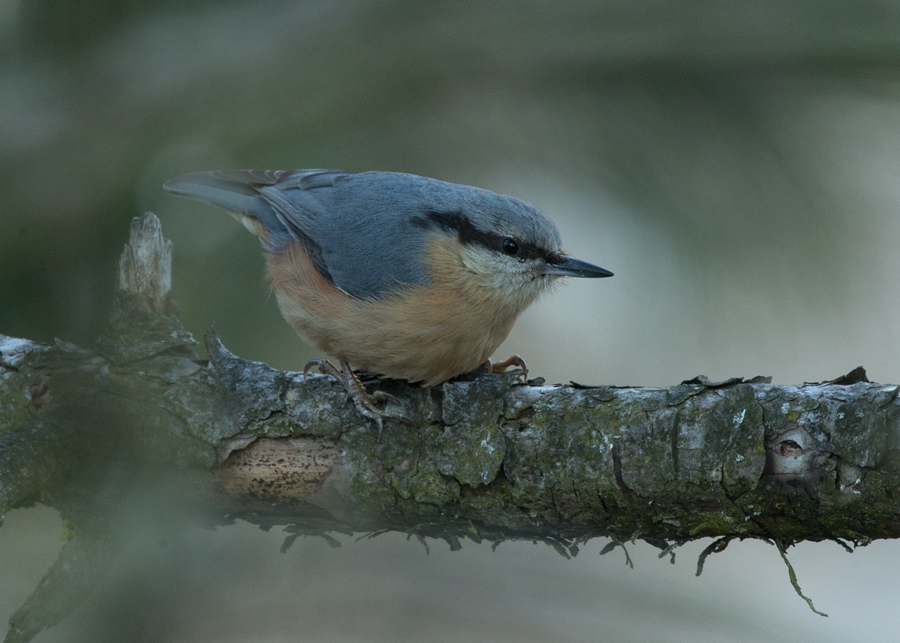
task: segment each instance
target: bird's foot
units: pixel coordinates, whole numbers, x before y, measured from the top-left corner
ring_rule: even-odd
[[[363,416],[376,422],[379,430],[378,440],[380,443],[383,430],[383,419],[392,416],[379,408],[377,404],[383,401],[398,401],[395,396],[380,390],[369,393],[346,361],[340,360],[340,369],[327,360],[316,359],[307,363],[303,370],[304,381],[309,371],[315,367],[323,374],[332,376],[340,382],[347,391],[356,408]]]
[[[501,362],[494,363],[488,358],[483,365],[488,372],[496,374],[504,374],[509,372],[512,367],[521,371],[521,375],[523,382],[527,380],[528,369],[526,363],[523,358],[517,355],[514,355],[509,358]]]

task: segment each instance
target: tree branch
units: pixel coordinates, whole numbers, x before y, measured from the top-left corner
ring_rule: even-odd
[[[703,537],[770,539],[783,547],[802,540],[846,540],[857,544],[900,535],[896,498],[900,487],[900,409],[898,386],[869,383],[861,369],[828,383],[776,386],[763,379],[711,382],[701,377],[667,388],[548,386],[541,379],[520,383],[518,374],[482,374],[426,389],[395,381],[370,382],[395,397],[386,410],[409,421],[386,420],[381,443],[375,425],[357,412],[341,385],[325,376],[283,372],[233,356],[211,328],[205,340],[209,361],[198,358],[193,337],[182,328],[169,292],[171,244],[162,237],[157,219],[151,214],[135,220],[120,266],[119,295],[109,327],[92,352],[58,341],[53,346],[0,335],[0,512],[42,501],[55,507],[101,541],[112,501],[107,486],[102,503],[96,499],[101,483],[149,467],[179,471],[227,521],[238,515],[260,524],[289,523],[292,534],[397,530],[447,540],[455,549],[464,536],[476,540],[532,539],[550,543],[566,556],[576,554],[578,542],[605,535],[620,543],[637,537],[662,548]],[[30,623],[28,609],[15,622]]]
[[[52,346],[4,337],[0,343],[4,434],[0,449],[0,512],[33,501],[56,486],[54,474],[72,467],[73,444],[59,436],[81,441],[101,419],[124,418],[116,432],[141,458],[209,471],[204,490],[229,511],[263,511],[349,530],[394,529],[444,537],[554,539],[565,543],[601,535],[680,542],[706,536],[767,537],[786,542],[840,538],[854,541],[898,536],[900,526],[893,502],[898,483],[898,387],[868,383],[861,370],[832,383],[776,386],[762,380],[713,382],[698,378],[667,388],[548,386],[537,380],[519,384],[515,375],[486,374],[425,389],[394,381],[374,383],[398,398],[387,410],[410,421],[387,421],[382,444],[372,424],[357,413],[339,384],[324,376],[284,372],[231,355],[212,330],[207,336],[208,363],[197,358],[192,337],[179,325],[168,293],[170,244],[162,239],[157,219],[149,214],[132,225],[132,241],[122,258],[118,307],[96,353],[59,342]]]

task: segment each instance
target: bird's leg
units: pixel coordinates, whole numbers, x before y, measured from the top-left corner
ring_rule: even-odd
[[[515,367],[524,371],[523,378],[523,382],[527,377],[528,369],[526,363],[523,358],[517,355],[514,355],[509,358],[501,362],[494,363],[489,359],[486,360],[483,365],[488,372],[496,374],[503,374],[508,372],[511,367]]]
[[[368,393],[360,380],[353,372],[348,362],[340,360],[340,370],[327,360],[315,359],[306,364],[303,371],[304,381],[310,368],[316,367],[323,374],[332,376],[344,386],[358,411],[365,417],[375,421],[379,429],[379,443],[383,429],[383,418],[390,416],[377,407],[377,403],[384,400],[392,400],[397,401],[396,397],[378,389],[372,393]]]

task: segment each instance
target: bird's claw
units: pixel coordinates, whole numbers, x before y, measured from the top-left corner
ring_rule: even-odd
[[[369,395],[376,400],[381,401],[386,401],[395,402],[399,403],[399,399],[395,396],[384,391],[380,390],[375,390]]]
[[[339,371],[329,362],[327,360],[315,359],[308,362],[304,367],[302,373],[304,382],[306,380],[308,373],[313,367],[317,368],[321,374],[329,374],[340,379]]]
[[[528,369],[526,363],[523,358],[518,355],[514,355],[509,358],[501,362],[493,363],[489,358],[485,361],[484,366],[488,372],[496,374],[505,374],[509,372],[512,367],[521,371],[520,376],[523,382],[527,380]]]
[[[399,402],[398,398],[384,391],[379,390],[369,393],[347,362],[340,360],[340,369],[327,360],[317,359],[307,363],[303,370],[304,382],[310,369],[317,367],[320,373],[334,377],[343,385],[360,414],[376,423],[379,428],[378,439],[380,443],[383,430],[383,419],[395,417],[377,407],[378,402],[385,401]],[[409,421],[405,416],[398,416],[398,419]]]

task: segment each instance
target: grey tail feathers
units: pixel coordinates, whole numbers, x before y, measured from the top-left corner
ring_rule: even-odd
[[[217,206],[236,215],[239,220],[245,217],[256,221],[269,233],[261,240],[266,249],[271,252],[278,252],[291,238],[291,233],[273,209],[272,204],[260,193],[259,189],[276,184],[284,173],[275,171],[215,171],[189,174],[174,178],[166,182],[163,187],[167,192]]]
[[[256,178],[264,180],[258,182],[266,185],[265,176],[256,177],[248,172],[198,172],[171,179],[164,184],[164,189],[170,193],[218,206],[230,212],[256,218],[268,218],[264,215],[271,213],[271,209],[255,188]],[[265,225],[269,221],[261,221]]]
[[[301,184],[295,199],[306,199],[308,207],[322,207],[311,195],[304,197],[302,182],[310,183],[310,187],[318,187],[320,183],[330,185],[342,173],[319,170],[297,171],[265,171],[237,170],[193,173],[174,178],[166,182],[163,187],[167,192],[217,206],[236,215],[239,219],[246,217],[259,223],[268,233],[259,237],[265,249],[273,253],[281,251],[291,239],[301,243],[318,270],[327,280],[333,281],[322,254],[322,249],[312,237],[283,213],[277,212],[270,199],[279,196],[278,192],[267,197],[259,190],[278,184],[285,179]]]

